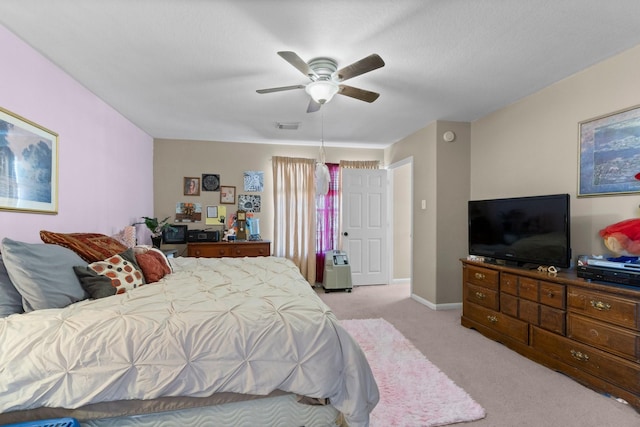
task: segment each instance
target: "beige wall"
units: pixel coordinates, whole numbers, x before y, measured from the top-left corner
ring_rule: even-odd
[[[206,207],[219,205],[219,192],[201,192],[199,196],[183,196],[183,177],[200,177],[204,173],[220,174],[222,185],[236,186],[236,194],[258,194],[262,196],[260,213],[254,215],[260,219],[260,228],[262,239],[273,240],[273,187],[271,157],[276,156],[318,158],[319,147],[307,146],[277,145],[181,140],[155,139],[154,144],[154,214],[158,217],[174,216],[176,203],[181,202],[201,203],[204,212]],[[383,160],[385,152],[381,149],[366,149],[326,147],[326,161],[337,163],[341,160]],[[243,171],[257,171],[264,171],[264,191],[260,193],[243,193]],[[189,229],[198,229],[207,228],[203,222],[189,224]],[[237,210],[237,205],[225,205],[229,214]]]
[[[433,123],[398,142],[385,150],[385,163],[392,164],[413,156],[413,238],[412,289],[414,296],[431,306],[444,306],[461,301],[460,265],[458,259],[465,256],[467,252],[466,232],[467,212],[466,204],[469,193],[469,151],[470,123],[450,122],[441,121]],[[445,142],[441,135],[448,130],[454,131],[457,136],[454,142]],[[426,200],[426,208],[422,210],[422,200]]]
[[[387,148],[385,152],[385,164],[391,164],[396,163],[413,156],[413,206],[411,207],[413,216],[413,232],[412,247],[413,259],[411,276],[413,293],[428,301],[436,302],[435,278],[436,262],[423,262],[427,259],[435,260],[436,252],[436,224],[434,219],[436,212],[436,172],[435,168],[436,152],[435,148],[436,130],[435,124],[431,124]],[[420,210],[420,203],[423,199],[427,201],[427,210]]]
[[[471,155],[471,197],[475,199],[559,193],[569,193],[571,197],[572,246],[574,258],[579,254],[599,254],[607,252],[597,231],[610,224],[624,219],[638,217],[640,197],[636,195],[577,198],[578,174],[578,123],[596,117],[640,104],[639,80],[640,60],[640,45],[544,89],[510,106],[478,120],[471,125],[472,136]]]
[[[411,209],[412,167],[412,163],[407,163],[399,167],[395,168],[391,171],[393,178],[393,196],[392,200],[393,218],[393,275],[392,280],[399,280],[410,279],[411,275],[411,244],[412,214]]]

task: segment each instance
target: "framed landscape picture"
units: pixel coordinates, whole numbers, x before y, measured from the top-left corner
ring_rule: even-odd
[[[56,214],[58,207],[58,134],[0,107],[0,210],[29,211],[43,213]]]
[[[578,197],[605,195],[628,194],[640,192],[640,105],[630,108],[581,122],[579,126],[579,174]]]

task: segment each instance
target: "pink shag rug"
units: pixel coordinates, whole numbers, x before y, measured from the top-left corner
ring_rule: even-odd
[[[392,325],[383,319],[356,319],[340,321],[342,325],[361,346],[369,362],[380,392],[380,399],[370,416],[370,427],[430,427],[477,420],[484,418],[486,414],[484,409],[434,365],[418,350]]]

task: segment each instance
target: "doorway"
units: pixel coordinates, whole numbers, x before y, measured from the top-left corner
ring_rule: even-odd
[[[389,173],[389,216],[390,248],[389,264],[390,284],[409,284],[409,295],[413,293],[412,280],[413,242],[413,156],[392,164],[388,167]]]

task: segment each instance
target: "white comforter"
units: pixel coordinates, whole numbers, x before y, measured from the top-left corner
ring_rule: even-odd
[[[35,408],[43,406],[73,408],[96,402],[129,399],[151,399],[162,396],[205,396],[224,391],[253,394],[266,394],[277,389],[312,397],[329,398],[332,405],[343,413],[351,427],[368,425],[369,414],[378,400],[378,389],[362,350],[341,326],[331,311],[315,294],[293,263],[283,258],[266,257],[237,259],[178,258],[171,260],[175,271],[157,283],[147,285],[126,294],[77,303],[63,309],[42,310],[0,319],[0,412]]]

